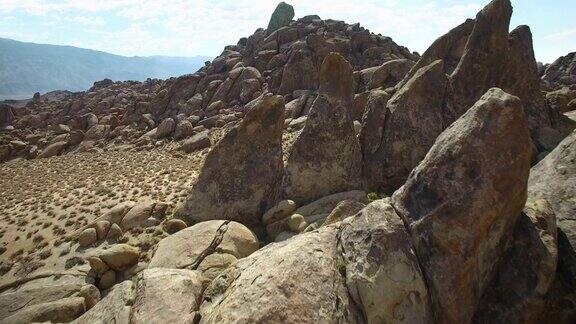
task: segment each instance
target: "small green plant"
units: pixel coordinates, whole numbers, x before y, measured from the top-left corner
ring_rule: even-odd
[[[378,194],[374,192],[369,192],[371,193],[368,193],[367,197],[370,202],[372,202],[379,199]]]

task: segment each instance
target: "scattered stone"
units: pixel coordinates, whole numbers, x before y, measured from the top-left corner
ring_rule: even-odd
[[[110,269],[103,273],[101,277],[99,278],[98,287],[101,290],[105,290],[110,288],[116,284],[116,273],[115,271]]]
[[[95,256],[90,256],[87,260],[90,266],[95,272],[98,277],[102,277],[104,273],[108,271],[110,268],[107,264],[103,262],[100,258]]]
[[[211,141],[208,135],[210,131],[206,130],[201,132],[186,140],[182,145],[180,149],[187,153],[191,153],[211,146]]]
[[[297,206],[295,202],[291,200],[282,200],[278,204],[271,208],[263,215],[262,220],[263,224],[269,224],[283,219],[288,217],[296,210]]]
[[[78,238],[78,242],[81,247],[87,247],[91,246],[97,242],[97,232],[95,228],[87,228],[81,232]]]
[[[142,202],[137,204],[129,210],[123,218],[119,225],[121,229],[125,231],[137,227],[148,227],[149,223],[148,220],[151,216],[154,209],[155,203]]]
[[[113,241],[119,239],[123,234],[123,233],[119,225],[115,224],[112,224],[110,227],[109,231],[108,231],[106,239],[108,240],[112,240]]]
[[[123,271],[137,264],[139,257],[139,253],[138,249],[129,245],[125,244],[116,244],[109,247],[108,249],[97,252],[97,256],[103,261],[112,269],[116,271]]]
[[[169,234],[173,234],[177,232],[186,228],[187,224],[183,221],[179,219],[170,219],[164,223],[164,228]]]

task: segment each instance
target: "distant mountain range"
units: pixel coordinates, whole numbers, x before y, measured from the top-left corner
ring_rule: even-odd
[[[195,72],[204,65],[204,62],[212,58],[204,56],[184,57],[153,56],[149,57],[128,57],[92,50],[73,47],[20,42],[15,40],[0,38],[0,99],[18,99],[29,98],[36,92],[44,93],[49,91],[58,90],[83,91],[91,87],[94,82],[107,78],[117,81],[133,80],[142,81],[148,78],[167,78]]]

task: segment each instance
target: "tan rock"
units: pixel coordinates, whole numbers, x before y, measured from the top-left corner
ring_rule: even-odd
[[[206,256],[215,252],[232,254],[239,259],[248,256],[259,248],[259,242],[255,235],[246,227],[236,222],[216,220],[199,223],[180,231],[161,240],[149,264],[149,268],[171,268],[176,269],[183,268],[196,269]]]
[[[202,277],[199,272],[183,269],[169,269],[156,268],[145,270],[139,274],[136,289],[136,298],[134,302],[131,319],[131,323],[191,323],[193,318],[192,312],[198,309],[198,302],[201,296],[202,290]]]
[[[15,314],[2,320],[2,323],[11,324],[15,324],[39,322],[70,322],[85,312],[84,298],[80,297],[69,297],[60,300],[42,304],[38,304],[24,308]]]
[[[107,249],[96,252],[96,255],[103,261],[112,269],[116,271],[123,271],[129,268],[137,263],[139,258],[139,250],[136,248],[126,244],[116,244],[111,246]]]

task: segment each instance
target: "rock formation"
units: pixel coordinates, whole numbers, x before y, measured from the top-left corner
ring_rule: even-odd
[[[413,171],[405,184],[393,195],[393,204],[408,226],[420,261],[426,276],[435,309],[436,320],[443,323],[456,322],[469,322],[482,294],[502,257],[501,247],[526,202],[527,181],[531,158],[531,145],[526,120],[523,113],[521,100],[493,87],[459,119],[440,135],[424,159]]]
[[[207,156],[198,179],[185,203],[178,211],[178,216],[183,219],[189,224],[207,220],[218,219],[234,220],[248,225],[258,225],[266,207],[273,202],[276,188],[281,178],[283,169],[282,162],[282,132],[284,117],[284,102],[282,97],[269,94],[264,94],[246,106],[246,114],[241,123],[226,134]]]
[[[324,196],[335,193],[363,187],[362,183],[361,168],[362,163],[359,143],[354,132],[351,113],[352,107],[352,68],[341,55],[331,54],[325,58],[320,74],[320,87],[318,96],[312,105],[310,113],[303,130],[291,148],[287,162],[282,187],[282,196],[293,200],[300,204],[307,203]]]

